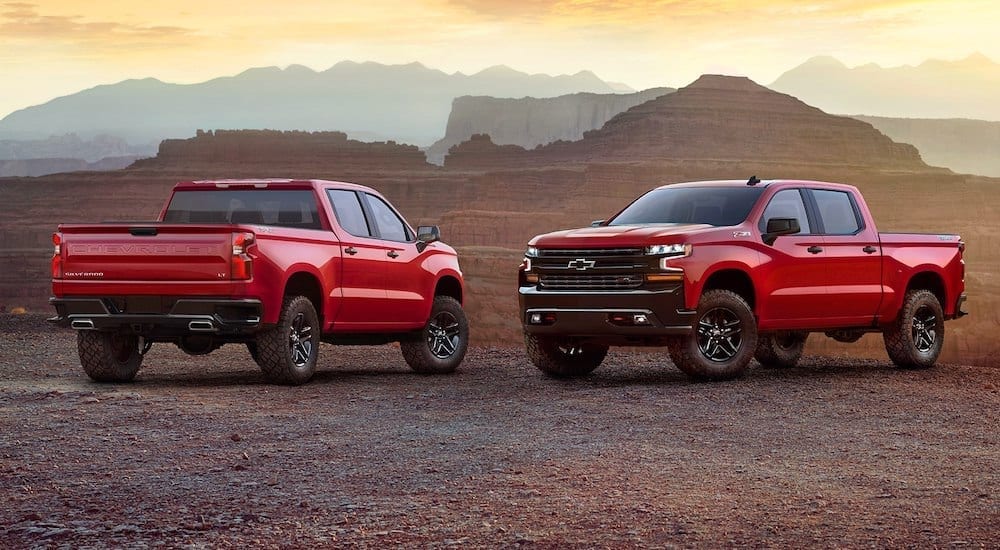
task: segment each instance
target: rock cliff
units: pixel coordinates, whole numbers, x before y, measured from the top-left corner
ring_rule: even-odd
[[[957,172],[996,177],[1000,177],[1000,122],[962,119],[921,119],[854,116],[853,118],[869,123],[893,140],[913,144],[918,148],[924,161],[934,166],[943,166]]]
[[[361,167],[376,168],[380,170],[418,170],[431,167],[426,163],[424,154],[415,146],[399,144],[392,141],[382,142],[365,142],[349,139],[344,132],[316,132],[257,130],[226,130],[204,131],[199,130],[194,138],[164,140],[160,145],[158,156],[135,163],[135,169],[151,169],[183,166],[189,169],[204,166],[238,166],[250,168],[256,166],[309,166],[325,170],[345,171]]]
[[[585,131],[599,128],[613,116],[645,101],[673,92],[673,88],[654,88],[635,93],[617,94],[576,93],[552,98],[527,97],[514,99],[481,96],[461,96],[453,101],[444,138],[433,144],[427,151],[428,161],[441,165],[449,148],[469,139],[476,134],[488,134],[495,143],[503,145],[511,144],[531,148],[560,140],[572,141],[581,139]]]
[[[93,162],[88,162],[82,159],[74,158],[35,158],[12,160],[0,160],[0,177],[34,177],[57,173],[87,171],[106,171],[123,169],[135,162],[139,157],[133,155],[129,156],[106,157]]]
[[[445,166],[473,168],[479,158],[483,166],[495,167],[498,157],[509,163],[535,165],[558,163],[621,162],[654,162],[673,160],[702,163],[733,162],[758,162],[784,165],[833,166],[858,168],[876,167],[880,170],[929,171],[913,145],[894,142],[867,123],[855,119],[827,114],[790,96],[773,91],[742,77],[705,75],[686,87],[638,105],[613,117],[600,129],[585,132],[583,139],[571,142],[559,141],[530,150],[519,151],[508,146],[490,148],[483,136],[452,148]],[[459,154],[453,161],[450,154]]]

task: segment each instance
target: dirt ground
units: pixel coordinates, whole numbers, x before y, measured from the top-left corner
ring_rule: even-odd
[[[426,377],[409,372],[396,347],[350,348],[322,346],[319,373],[308,385],[292,388],[267,385],[244,348],[230,345],[206,357],[189,357],[170,345],[154,345],[134,384],[102,385],[90,382],[78,366],[73,331],[48,328],[41,315],[0,317],[0,547],[332,547],[833,547],[999,547],[1000,369],[943,365],[927,371],[900,371],[886,361],[807,357],[799,367],[781,372],[754,367],[743,379],[724,383],[690,383],[662,353],[613,353],[591,378],[568,382],[549,380],[531,366],[520,349],[473,348],[456,375]]]

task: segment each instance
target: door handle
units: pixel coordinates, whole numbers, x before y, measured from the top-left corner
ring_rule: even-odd
[[[387,252],[387,256],[391,258],[396,258],[400,255],[396,252],[397,251],[391,250]]]
[[[809,246],[811,247],[807,248],[807,252],[811,253],[812,254],[817,254],[823,251],[823,248],[818,246]]]
[[[867,246],[866,246],[862,249],[864,253],[871,254],[877,252],[878,249],[875,246],[869,245]]]
[[[347,247],[349,248],[344,249],[344,253],[351,255],[354,255],[358,253],[356,249],[352,247]]]

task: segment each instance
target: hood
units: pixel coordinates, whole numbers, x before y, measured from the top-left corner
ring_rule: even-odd
[[[591,227],[559,231],[541,235],[535,237],[527,244],[547,248],[590,248],[613,247],[639,247],[655,244],[663,244],[664,237],[674,237],[718,228],[705,224],[659,224],[657,225],[631,225]]]

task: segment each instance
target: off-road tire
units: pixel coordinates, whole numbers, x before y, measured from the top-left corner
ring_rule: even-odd
[[[142,363],[143,356],[138,346],[138,336],[109,332],[101,332],[89,330],[79,330],[77,334],[78,353],[83,369],[90,378],[98,382],[128,382],[134,379]]]
[[[314,374],[316,367],[321,334],[319,319],[312,302],[304,296],[286,296],[283,301],[281,312],[276,326],[259,333],[256,338],[257,362],[267,380],[272,383],[288,385],[300,385],[308,381]]]
[[[572,378],[586,376],[595,370],[604,360],[608,351],[608,347],[604,346],[585,344],[575,344],[556,337],[525,333],[525,342],[527,354],[532,363],[540,370],[547,375],[556,378]]]
[[[754,356],[762,366],[772,368],[791,368],[797,364],[802,355],[809,333],[797,331],[783,331],[779,332],[758,335],[757,347]]]
[[[882,332],[887,353],[894,364],[902,368],[913,369],[929,368],[935,364],[943,346],[945,332],[944,325],[944,313],[939,301],[933,293],[927,290],[910,290],[905,296],[898,318]]]
[[[703,294],[699,301],[694,329],[691,335],[672,339],[668,345],[669,355],[676,366],[692,378],[704,380],[724,380],[739,377],[744,373],[755,352],[757,344],[757,331],[755,318],[748,304],[740,295],[728,290],[711,290]]]
[[[257,344],[254,340],[253,342],[246,342],[246,347],[248,352],[251,357],[255,362],[259,363],[259,354]]]
[[[454,372],[463,360],[468,348],[469,338],[469,323],[461,304],[450,296],[436,296],[428,320],[417,338],[400,342],[401,351],[404,359],[413,371],[423,374],[444,374]]]

